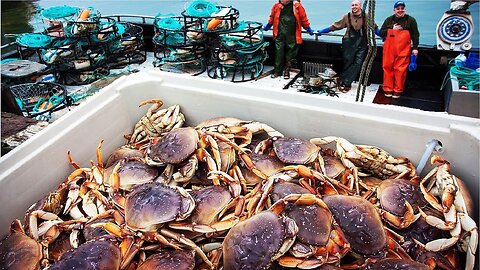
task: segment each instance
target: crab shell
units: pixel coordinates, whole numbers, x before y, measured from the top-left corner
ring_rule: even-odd
[[[106,168],[116,164],[116,163],[125,158],[132,158],[136,157],[141,158],[144,156],[143,152],[137,149],[126,146],[121,146],[113,151],[109,156],[106,162],[105,167]]]
[[[270,196],[272,203],[274,203],[290,194],[310,194],[311,192],[305,188],[295,183],[280,180],[280,181],[276,182],[273,186]]]
[[[135,158],[130,159],[126,158],[120,165],[118,171],[118,175],[120,179],[120,188],[126,190],[130,190],[133,185],[137,185],[146,183],[151,182],[158,177],[158,171],[155,167],[150,166],[139,159]],[[105,179],[110,179],[110,177],[113,172],[115,166],[109,166],[105,171]],[[113,185],[113,182],[108,184]]]
[[[284,166],[283,162],[282,162],[276,157],[267,155],[251,153],[250,157],[256,168],[264,173],[265,175],[270,176],[280,171]],[[252,171],[242,167],[242,172],[246,180],[247,185],[254,185],[264,180],[259,177]]]
[[[287,164],[308,164],[314,161],[318,156],[320,149],[319,147],[307,140],[295,138],[275,137],[273,143],[273,147],[277,157],[283,162]]]
[[[147,150],[147,156],[146,158],[148,163],[153,165],[178,164],[184,161],[192,155],[196,151],[199,138],[197,131],[190,127],[184,127],[175,129],[167,133],[162,137],[153,141],[153,142]]]
[[[337,176],[341,175],[346,169],[341,160],[341,159],[338,158],[334,156],[327,155],[323,155],[323,159],[325,164],[326,175],[331,178],[337,178]]]
[[[3,240],[0,245],[0,268],[3,269],[23,270],[32,269],[32,270],[40,268],[40,261],[42,258],[42,247],[37,241],[22,233],[14,232]]]
[[[397,216],[403,216],[407,210],[405,205],[405,201],[408,201],[415,210],[418,207],[424,207],[427,203],[423,197],[419,186],[407,180],[399,179],[388,179],[381,182],[377,190],[377,197],[379,198],[381,206],[383,209]]]
[[[195,209],[190,217],[192,222],[199,224],[209,225],[217,221],[219,214],[232,199],[232,196],[227,187],[221,186],[209,186],[194,192],[193,195],[196,205]]]
[[[192,250],[177,250],[163,249],[154,254],[150,256],[142,263],[138,266],[137,270],[148,270],[152,269],[159,270],[169,270],[173,269],[178,270],[193,270],[195,266],[195,262],[194,258],[195,252]]]
[[[113,241],[105,239],[97,239],[94,241],[87,242],[74,249],[73,249],[63,254],[59,261],[55,262],[49,269],[51,270],[70,269],[115,269],[115,270],[120,268],[121,259],[121,251],[117,244]]]
[[[385,258],[385,259],[380,260],[375,263],[370,267],[367,269],[374,270],[390,269],[393,270],[426,270],[430,269],[427,265],[414,261],[406,259],[389,258]]]
[[[322,198],[332,213],[335,221],[337,222],[351,246],[353,251],[365,257],[376,258],[382,258],[386,255],[387,241],[387,237],[382,222],[382,220],[374,205],[367,200],[360,197],[341,195],[329,195]]]
[[[128,227],[134,230],[147,231],[153,231],[160,227],[165,223],[174,220],[178,221],[187,218],[191,213],[195,207],[195,202],[190,194],[180,187],[172,187],[156,182],[135,186],[131,193],[126,196],[125,207],[125,220]]]
[[[256,215],[235,225],[230,230],[225,238],[223,243],[224,269],[270,269],[271,262],[287,251],[294,242],[296,233],[298,229],[294,221],[289,218],[279,216],[271,211],[264,211]]]

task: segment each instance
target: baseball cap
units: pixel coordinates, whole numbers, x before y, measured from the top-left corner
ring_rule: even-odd
[[[396,8],[400,5],[403,5],[405,8],[406,5],[404,1],[396,1],[394,4],[394,8]]]

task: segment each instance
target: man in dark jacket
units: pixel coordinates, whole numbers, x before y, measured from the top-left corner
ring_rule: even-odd
[[[383,86],[384,95],[387,97],[400,98],[403,91],[411,55],[418,56],[419,34],[417,23],[413,17],[406,14],[406,5],[404,1],[397,1],[394,5],[394,15],[387,17],[382,26],[380,32],[380,36],[384,38],[383,51],[383,69],[384,73]]]
[[[289,68],[296,59],[300,45],[303,41],[301,31],[302,27],[312,36],[314,31],[310,28],[310,24],[305,10],[300,1],[284,0],[280,0],[273,5],[267,25],[265,26],[263,30],[268,31],[273,27],[273,37],[275,44],[274,72],[271,77],[273,78],[279,77],[283,69],[284,79],[290,79]]]
[[[362,11],[361,2],[358,0],[353,0],[351,4],[351,11],[344,15],[339,21],[335,22],[330,26],[318,31],[318,35],[347,28],[346,32],[342,39],[343,69],[340,75],[340,82],[337,83],[337,88],[342,92],[348,92],[351,88],[351,84],[357,77],[359,73],[368,48],[367,39],[366,19],[367,15]]]

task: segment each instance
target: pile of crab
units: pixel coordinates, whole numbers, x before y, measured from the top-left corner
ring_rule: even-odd
[[[450,172],[450,163],[439,156],[430,158],[435,168],[423,178],[417,175],[413,165],[407,158],[394,157],[379,147],[352,144],[339,136],[307,139],[285,137],[267,124],[227,117],[211,119],[192,127],[185,125],[185,118],[178,106],[162,109],[162,100],[150,100],[141,105],[153,104],[126,138],[126,143],[109,155],[105,162],[101,151],[102,141],[97,148],[97,160],[86,166],[80,166],[68,152],[68,160],[72,166],[72,173],[51,193],[28,209],[23,224],[17,220],[12,223],[11,232],[0,244],[0,265],[5,269],[264,269],[300,268],[305,269],[473,269],[478,239],[478,232],[473,201],[464,183]]]

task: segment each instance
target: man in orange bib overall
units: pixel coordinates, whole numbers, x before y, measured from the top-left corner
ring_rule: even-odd
[[[384,73],[383,86],[383,90],[386,97],[400,98],[401,94],[404,90],[404,86],[411,54],[417,56],[418,52],[419,38],[419,33],[417,23],[413,17],[406,14],[406,6],[404,1],[397,1],[394,5],[394,15],[385,19],[380,31],[380,36],[384,38],[383,51],[383,69]]]

